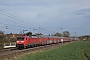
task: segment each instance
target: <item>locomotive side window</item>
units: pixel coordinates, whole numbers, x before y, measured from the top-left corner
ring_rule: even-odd
[[[27,41],[27,38],[26,39]]]
[[[17,40],[24,40],[24,37],[18,37]]]

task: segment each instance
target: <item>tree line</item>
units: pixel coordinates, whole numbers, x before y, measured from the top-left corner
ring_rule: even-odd
[[[7,36],[7,34],[6,34],[2,31],[0,31],[0,43],[1,43],[14,42],[16,41],[16,37],[12,37],[12,38]],[[54,34],[53,35],[53,36],[66,37],[70,37],[70,35],[69,31],[64,31],[62,34],[58,32]],[[28,32],[22,35],[32,36],[41,35],[44,35],[42,33],[38,33],[32,34],[32,32]],[[11,34],[12,35],[14,34],[10,33],[9,36]]]

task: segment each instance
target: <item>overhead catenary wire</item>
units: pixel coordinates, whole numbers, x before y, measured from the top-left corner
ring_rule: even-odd
[[[28,29],[32,29],[31,28],[23,27],[14,25],[6,24],[0,22],[0,24],[11,27],[12,26],[15,28],[16,27]]]
[[[17,18],[15,16],[8,13],[1,10],[0,11],[4,13],[0,13],[1,14],[8,17],[16,20],[24,23],[24,24],[31,25],[29,24],[28,24],[24,21]],[[10,27],[13,26],[17,28],[18,26],[20,31],[21,29],[19,28],[29,29],[30,31],[31,28],[31,26],[29,26],[30,28],[24,27],[13,25],[2,23],[0,23],[0,24],[7,25]],[[10,28],[9,27],[9,29],[10,29]]]
[[[6,16],[17,20],[22,22],[26,22],[21,20],[22,19],[19,19],[15,16],[8,13],[4,11],[0,10],[0,11],[4,13],[0,13],[1,14]]]
[[[24,30],[20,28],[8,27],[9,26],[6,27],[2,26],[4,27],[0,27],[1,28],[9,29],[20,30]]]
[[[9,27],[8,25],[6,26],[1,26],[0,28],[1,32],[3,30],[4,33],[7,34],[6,31],[9,31],[11,34],[14,30],[14,34],[16,30],[17,31],[18,31],[19,34],[22,34],[25,29],[26,28],[21,28]],[[27,31],[29,31],[28,28]],[[16,31],[16,33],[17,33],[17,32]]]
[[[25,24],[29,25],[31,30],[32,29],[34,28],[31,28],[30,23],[29,21],[29,23],[21,19],[20,19],[13,15],[6,12],[2,10],[0,10],[2,13],[0,13],[1,14],[8,17],[16,20],[24,23]],[[25,28],[26,30],[26,27],[23,27],[12,25],[1,23],[0,24],[2,24],[12,26],[18,27],[21,28]],[[54,32],[52,30],[48,29],[43,28],[45,29],[44,30],[51,31]],[[33,26],[34,24],[36,28],[37,27],[40,25],[37,25],[33,23]],[[40,27],[39,27],[39,29],[42,29]],[[39,30],[39,31],[40,31],[40,30]]]
[[[0,13],[1,14],[24,23],[30,25],[30,23],[28,23],[20,19],[17,19],[16,16],[14,16],[6,12],[4,12],[4,11],[0,10],[1,12],[4,12],[4,13]],[[39,25],[35,26],[36,27],[38,28]],[[30,27],[32,30],[33,28],[31,28],[31,26]],[[40,29],[37,30],[40,31]],[[36,25],[35,23],[34,25]],[[5,13],[5,14],[4,13]]]
[[[8,17],[16,20],[24,23],[25,24],[30,26],[32,24],[36,26],[37,27],[39,26],[33,23],[27,22],[22,19],[19,18],[13,15],[2,10],[0,10],[2,13],[0,13],[1,14]]]

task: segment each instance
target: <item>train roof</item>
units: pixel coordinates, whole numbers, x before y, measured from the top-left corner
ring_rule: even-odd
[[[42,37],[47,38],[65,38],[63,37],[54,36],[44,35],[38,35],[38,37],[44,38]]]
[[[31,36],[31,38],[39,38],[36,36]]]
[[[38,35],[36,36],[30,36],[32,37],[28,36],[17,36],[19,37],[23,37],[34,38],[70,38],[68,37],[61,37],[55,36],[43,35]],[[73,39],[72,37],[71,39]]]

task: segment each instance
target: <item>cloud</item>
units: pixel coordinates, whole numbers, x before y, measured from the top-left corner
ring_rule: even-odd
[[[90,20],[89,22],[90,18],[90,0],[85,1],[87,0],[22,0],[24,1],[20,0],[0,0],[0,10],[2,10],[6,12],[11,14],[12,15],[16,16],[15,18],[22,20],[20,21],[13,19],[9,17],[5,16],[1,14],[0,14],[0,18],[2,18],[2,20],[0,20],[0,22],[10,24],[11,24],[25,27],[38,28],[40,24],[42,28],[48,29],[50,30],[51,28],[55,28],[57,29],[61,27],[63,27],[65,31],[66,30],[70,30],[71,32],[75,32],[77,31],[79,35],[83,33],[80,33],[84,31],[86,32],[82,34],[84,34],[88,32],[89,32],[90,29],[84,26],[89,26],[90,24],[89,25]],[[0,11],[0,13],[3,13],[3,12]],[[17,30],[16,30],[17,32],[19,31]],[[21,22],[24,21],[26,21],[24,22]],[[87,30],[82,30],[85,29]],[[50,33],[52,32],[47,32]],[[4,14],[6,14],[5,12]],[[25,22],[27,22],[26,24]],[[12,27],[11,25],[10,27]]]
[[[76,16],[77,15],[85,15],[90,14],[90,8],[82,8],[84,9],[80,9],[74,12]]]

